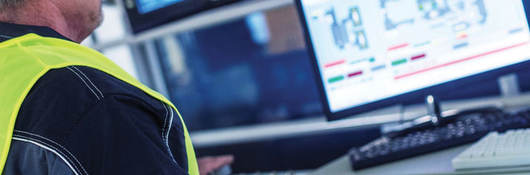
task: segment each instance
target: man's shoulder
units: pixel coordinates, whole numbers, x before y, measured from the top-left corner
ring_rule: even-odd
[[[28,95],[28,98],[39,98],[43,96],[49,97],[45,100],[56,99],[56,100],[67,99],[75,99],[82,103],[95,103],[102,100],[107,95],[111,95],[116,94],[128,96],[134,96],[142,99],[146,94],[141,90],[104,72],[93,68],[82,66],[69,66],[62,68],[50,70],[39,79]]]
[[[52,69],[39,79],[26,97],[20,109],[17,120],[17,124],[23,124],[24,128],[28,126],[39,125],[43,124],[33,122],[40,122],[47,119],[54,120],[58,118],[62,118],[67,121],[60,122],[69,125],[76,122],[76,117],[81,116],[86,112],[99,103],[107,103],[104,99],[114,96],[128,96],[129,100],[133,99],[148,107],[161,105],[161,103],[155,99],[150,97],[141,90],[106,73],[99,70],[88,67],[80,66],[71,66],[58,69]],[[57,116],[68,116],[67,118]],[[116,106],[118,110],[120,106]],[[118,105],[114,103],[111,105]]]

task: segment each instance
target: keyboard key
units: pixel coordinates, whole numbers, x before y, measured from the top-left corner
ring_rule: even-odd
[[[530,165],[530,143],[528,139],[530,136],[530,129],[521,129],[517,130],[510,130],[503,134],[501,134],[494,132],[485,137],[452,160],[453,169],[460,170],[483,168],[497,168],[517,166]]]

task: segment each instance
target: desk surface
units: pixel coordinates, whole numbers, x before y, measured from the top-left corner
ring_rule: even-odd
[[[523,174],[530,174],[530,167],[504,169],[469,171],[463,171],[455,172],[452,167],[451,160],[471,145],[465,145],[457,147],[424,155],[398,161],[354,172],[352,171],[348,157],[344,156],[318,169],[311,174],[316,175],[377,175],[381,174],[406,175],[422,174],[441,175],[457,175],[480,174],[508,174],[512,175]]]

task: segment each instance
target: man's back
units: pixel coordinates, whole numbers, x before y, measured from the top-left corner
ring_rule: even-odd
[[[8,159],[3,174],[186,174],[188,170],[188,161],[185,140],[185,130],[178,115],[171,106],[164,103],[136,87],[99,70],[83,66],[70,66],[62,68],[50,70],[37,81],[26,96],[19,110]],[[15,38],[24,33],[19,31],[38,33],[52,37],[66,39],[49,29],[9,24],[0,24],[0,37],[5,38]],[[12,32],[6,31],[6,27],[19,32]]]

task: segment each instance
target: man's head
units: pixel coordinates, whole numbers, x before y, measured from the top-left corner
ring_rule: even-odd
[[[45,26],[52,28],[61,34],[77,42],[81,42],[99,26],[102,21],[101,0],[0,0],[0,21],[19,24]]]
[[[2,11],[10,7],[14,7],[21,3],[23,3],[21,2],[25,0],[0,0],[0,10],[2,10]]]

